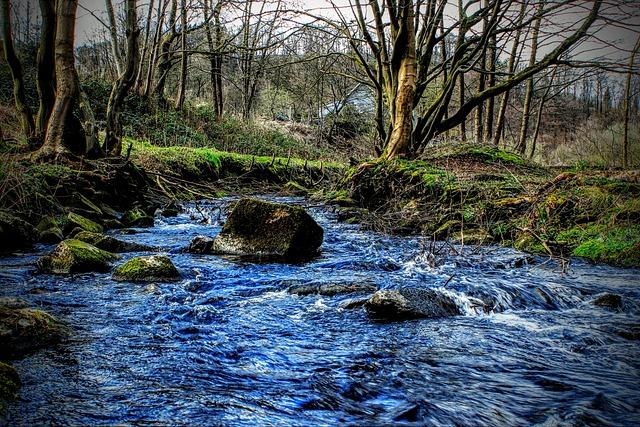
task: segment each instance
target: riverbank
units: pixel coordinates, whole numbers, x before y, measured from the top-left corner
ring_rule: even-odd
[[[350,169],[341,184],[340,191],[328,194],[327,201],[338,198],[342,206],[355,206],[361,209],[352,212],[343,207],[347,221],[358,222],[377,230],[401,234],[423,234],[437,240],[452,240],[466,245],[497,244],[533,253],[561,257],[577,256],[591,261],[629,267],[640,266],[640,227],[637,223],[640,216],[640,185],[637,172],[564,170],[545,168],[528,162],[512,153],[484,146],[454,146],[433,150],[427,158],[419,161],[398,160],[369,163]]]

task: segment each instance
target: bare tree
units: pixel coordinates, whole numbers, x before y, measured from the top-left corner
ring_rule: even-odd
[[[631,81],[635,59],[635,57],[640,49],[640,37],[639,35],[629,59],[628,71],[626,75],[625,83],[624,104],[623,111],[624,109],[623,140],[623,167],[627,168],[629,165],[629,131],[631,95]]]

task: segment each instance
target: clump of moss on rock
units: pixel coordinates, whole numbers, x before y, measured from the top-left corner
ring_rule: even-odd
[[[36,228],[39,234],[39,241],[45,243],[58,243],[64,239],[63,232],[58,223],[52,216],[44,216],[39,222]]]
[[[74,239],[67,239],[59,244],[50,255],[44,256],[37,261],[37,266],[40,273],[65,274],[94,271],[102,272],[110,270],[112,262],[120,258],[119,256],[98,248],[88,243]]]
[[[161,255],[155,255],[153,256],[146,256],[134,258],[117,267],[112,276],[114,280],[121,281],[141,282],[158,281],[174,281],[180,279],[180,274],[172,262],[167,256]]]
[[[76,228],[79,228],[86,231],[97,233],[101,233],[104,231],[102,226],[99,224],[74,212],[70,212],[67,216],[67,223],[65,226],[65,230],[67,232]]]
[[[246,198],[237,202],[233,210],[230,214],[222,230],[214,240],[209,250],[213,253],[265,258],[276,260],[299,260],[308,258],[317,254],[323,240],[323,230],[315,221],[302,207],[268,202]]]
[[[86,231],[83,231],[74,236],[75,239],[88,243],[102,250],[115,253],[132,252],[153,250],[153,248],[141,244],[123,241],[110,236]]]
[[[68,332],[66,327],[54,317],[43,311],[30,308],[23,308],[15,309],[7,307],[0,307],[0,358],[12,358],[21,357],[43,347],[59,342]]]

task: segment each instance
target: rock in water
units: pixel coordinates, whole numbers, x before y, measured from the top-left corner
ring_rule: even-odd
[[[305,259],[316,255],[323,240],[323,230],[304,209],[300,207],[245,198],[239,201],[229,216],[220,234],[214,239],[211,249],[212,253],[236,255],[263,258],[271,258],[284,261]]]
[[[120,281],[142,282],[157,281],[172,281],[180,279],[180,274],[172,262],[167,256],[161,255],[137,257],[126,262],[117,268],[113,274],[113,279]]]
[[[127,242],[119,240],[110,236],[83,231],[74,236],[75,239],[88,243],[100,249],[110,252],[118,253],[127,252],[147,251],[153,249],[151,247],[135,243]]]
[[[92,232],[97,233],[103,233],[103,227],[95,222],[91,220],[73,212],[70,212],[67,217],[67,223],[64,230],[67,234],[71,231],[78,227],[83,230]]]
[[[9,251],[22,248],[28,248],[37,240],[38,234],[36,230],[32,225],[21,219],[4,211],[0,211],[0,251]]]
[[[462,314],[451,298],[435,290],[430,289],[412,288],[401,288],[396,290],[381,290],[376,292],[365,304],[365,308],[370,315],[375,318],[385,320],[401,320],[421,318],[427,318],[448,317]]]
[[[187,251],[191,253],[210,253],[213,245],[214,239],[207,236],[199,235],[193,238]]]
[[[306,284],[291,285],[287,290],[291,294],[301,296],[313,295],[330,296],[368,293],[372,293],[378,290],[378,287],[370,283],[310,283]]]
[[[43,257],[37,261],[38,272],[45,273],[64,274],[94,271],[103,272],[108,271],[111,267],[110,263],[120,258],[119,256],[103,250],[85,242],[74,239],[67,239],[60,243],[51,254]]]
[[[609,310],[616,311],[620,311],[623,307],[623,300],[621,296],[616,294],[608,293],[599,294],[595,299],[591,301],[592,304]]]
[[[149,215],[143,210],[139,208],[135,208],[125,212],[120,220],[123,224],[129,227],[152,227],[154,224],[154,218]]]
[[[10,358],[21,357],[37,349],[60,341],[67,333],[67,328],[63,325],[54,317],[43,311],[29,308],[24,308],[16,309],[5,307],[0,307],[0,358]]]

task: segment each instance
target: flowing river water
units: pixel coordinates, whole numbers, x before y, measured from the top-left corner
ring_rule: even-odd
[[[9,425],[87,425],[91,424],[176,425],[437,425],[640,425],[640,271],[573,262],[565,273],[543,257],[523,265],[524,254],[500,247],[464,248],[462,253],[429,257],[420,238],[389,236],[361,230],[358,226],[338,223],[328,207],[307,207],[326,232],[321,256],[304,264],[256,264],[210,255],[198,255],[181,252],[196,234],[216,235],[230,199],[201,203],[199,208],[211,216],[210,224],[202,224],[193,206],[175,218],[157,218],[156,227],[138,230],[138,234],[116,234],[118,238],[156,246],[171,257],[184,278],[176,283],[137,284],[112,281],[109,274],[83,274],[66,277],[33,275],[33,262],[52,247],[40,246],[36,252],[0,258],[0,294],[20,297],[55,315],[71,326],[73,333],[63,343],[14,362],[23,382],[18,400],[10,404],[1,423]],[[344,302],[355,296],[298,296],[287,293],[289,285],[307,283],[372,283],[384,289],[405,286],[438,288],[452,297],[463,312],[463,316],[385,323],[371,320],[363,309],[343,309]],[[591,303],[602,291],[622,295],[622,308],[613,311]],[[492,303],[493,309],[487,313],[478,306],[477,297]],[[275,199],[292,203],[303,203],[302,199]]]

